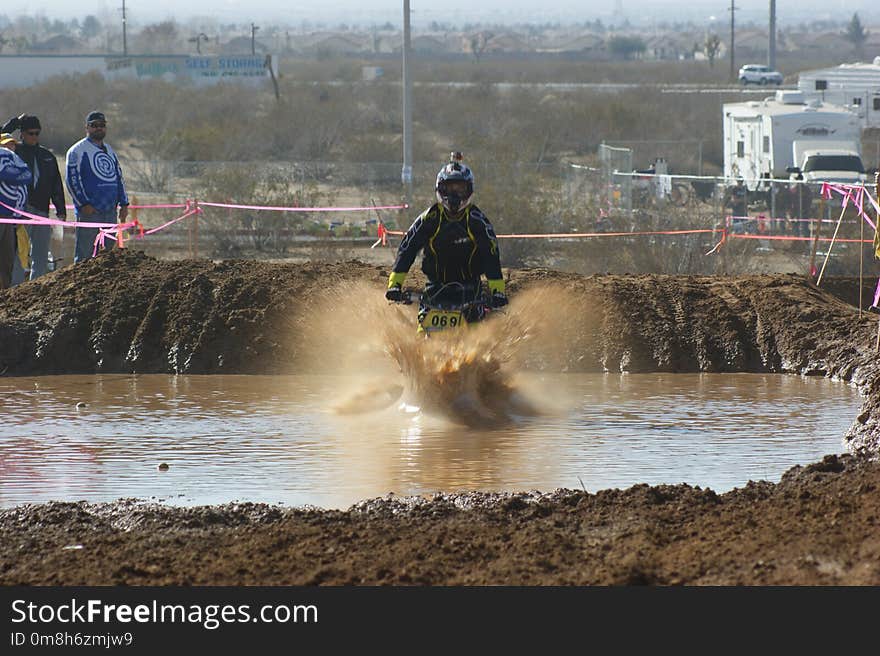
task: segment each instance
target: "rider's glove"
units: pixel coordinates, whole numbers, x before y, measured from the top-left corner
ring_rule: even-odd
[[[401,286],[396,285],[388,288],[385,293],[385,298],[390,301],[395,302],[401,302],[403,297],[402,296]]]
[[[499,308],[507,305],[508,301],[507,296],[503,293],[498,291],[494,291],[490,299],[490,304],[492,308]]]

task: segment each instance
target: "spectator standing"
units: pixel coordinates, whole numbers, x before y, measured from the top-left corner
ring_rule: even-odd
[[[14,224],[15,236],[15,256],[13,259],[12,275],[10,287],[17,286],[25,281],[28,267],[28,255],[30,247],[30,243],[28,233],[24,225],[20,224]],[[18,150],[20,145],[14,138],[11,133],[3,132],[3,136],[7,138],[4,143],[4,147],[18,154]],[[30,190],[30,185],[28,185],[28,193]]]
[[[104,142],[107,124],[104,113],[93,111],[86,118],[87,136],[68,150],[66,159],[67,185],[75,206],[77,221],[102,223],[113,225],[127,217],[129,203],[124,186],[124,182],[118,159],[112,148]],[[74,263],[91,259],[99,228],[78,228],[76,230]]]
[[[748,190],[742,177],[738,177],[735,185],[728,188],[725,194],[724,203],[724,207],[730,207],[733,218],[732,223],[734,232],[742,232],[746,222],[745,218],[748,214]]]
[[[791,202],[790,205],[790,217],[795,224],[793,232],[801,236],[810,236],[810,222],[806,219],[811,219],[812,212],[813,194],[808,184],[803,182],[803,175],[799,173],[797,177],[790,187]]]
[[[50,199],[54,206],[57,219],[66,220],[65,196],[62,180],[55,155],[48,149],[39,144],[41,125],[37,116],[23,114],[9,120],[0,130],[7,132],[19,129],[21,140],[15,152],[25,161],[33,176],[33,180],[28,189],[27,212],[48,218]],[[48,271],[48,252],[52,226],[44,225],[26,225],[29,240],[30,280],[34,280]]]
[[[787,183],[774,180],[770,180],[769,185],[770,202],[769,206],[771,218],[771,232],[783,234],[787,232],[787,225],[786,218],[790,212],[791,195]]]
[[[0,206],[0,218],[19,218],[17,211],[23,210],[27,202],[28,184],[32,179],[32,175],[25,162],[14,152],[16,141],[10,134],[0,134],[0,202],[9,207]],[[16,257],[16,224],[0,223],[0,289],[5,289],[11,286],[14,261]]]

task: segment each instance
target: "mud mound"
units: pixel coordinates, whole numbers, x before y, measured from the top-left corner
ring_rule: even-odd
[[[862,310],[867,310],[872,303],[874,294],[877,284],[877,275],[872,273],[871,275],[866,275],[861,282],[861,294],[860,290],[860,281],[858,277],[832,277],[824,278],[821,284],[822,289],[841,300],[858,308],[861,304]]]
[[[157,261],[137,251],[117,251],[0,293],[0,365],[13,375],[53,373],[292,373],[307,365],[300,337],[307,331],[311,315],[327,311],[322,303],[331,292],[338,296],[331,317],[336,324],[362,322],[364,301],[380,301],[387,270],[357,262],[299,265],[244,261]],[[511,271],[510,286],[513,298],[529,287],[557,293],[543,302],[533,300],[530,313],[552,318],[554,339],[535,340],[525,361],[528,366],[561,371],[792,372],[836,375],[848,379],[871,360],[873,317],[854,320],[854,309],[793,274],[728,278],[681,276],[585,276],[538,270]]]
[[[27,284],[0,293],[0,364],[10,374],[125,372],[150,373],[274,373],[292,370],[300,354],[295,337],[299,324],[321,291],[346,280],[382,278],[384,272],[360,263],[292,265],[247,261],[212,262],[208,261],[161,262],[133,250],[114,251],[73,267],[69,267]]]
[[[779,484],[752,483],[722,495],[690,485],[638,486],[590,494],[566,489],[547,494],[442,494],[429,498],[388,498],[365,501],[346,511],[291,510],[251,503],[181,509],[127,502],[113,504],[57,503],[0,511],[0,585],[60,585],[382,585],[527,585],[568,584],[586,585],[683,584],[712,585],[880,585],[880,544],[875,523],[880,511],[880,463],[831,456],[821,463],[788,471]]]

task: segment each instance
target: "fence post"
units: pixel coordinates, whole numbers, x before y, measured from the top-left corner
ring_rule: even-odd
[[[703,141],[701,138],[698,142],[699,146],[698,147],[699,152],[698,175],[703,177]]]
[[[193,226],[191,222],[187,222],[187,254],[188,258],[192,259],[193,255]],[[189,208],[189,201],[187,201],[187,211]]]
[[[199,216],[200,212],[196,211],[192,218],[193,218],[194,228],[193,251],[195,260],[199,257]],[[199,207],[197,198],[194,201],[194,207],[197,211]]]
[[[824,197],[820,197],[819,204],[819,215],[815,226],[814,239],[811,252],[810,265],[808,276],[811,278],[816,275],[815,261],[822,222],[825,212],[825,207],[826,201]]]
[[[862,315],[862,301],[863,293],[862,289],[863,285],[863,265],[864,243],[864,224],[865,222],[863,217],[859,217],[860,228],[859,251],[859,319]]]

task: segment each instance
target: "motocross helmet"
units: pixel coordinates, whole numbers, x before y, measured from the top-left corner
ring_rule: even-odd
[[[438,173],[435,188],[437,200],[452,213],[456,213],[465,207],[470,203],[474,188],[474,177],[469,167],[458,160],[453,160],[444,166]]]

